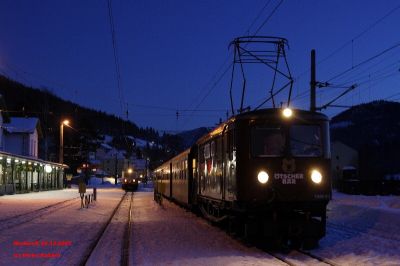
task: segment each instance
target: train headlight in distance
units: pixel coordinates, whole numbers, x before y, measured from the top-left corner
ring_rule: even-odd
[[[268,182],[269,176],[267,172],[265,171],[261,171],[259,172],[257,177],[259,182],[263,184],[264,184]]]
[[[311,173],[311,179],[314,183],[318,184],[321,183],[322,179],[322,175],[318,170],[314,169],[313,169]]]
[[[292,109],[288,108],[285,108],[282,113],[285,118],[290,118],[293,114],[293,113]]]

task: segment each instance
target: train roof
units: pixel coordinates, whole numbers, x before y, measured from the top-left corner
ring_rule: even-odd
[[[217,135],[221,134],[226,126],[230,124],[240,120],[263,119],[263,118],[270,119],[279,119],[281,116],[283,120],[282,111],[284,110],[281,108],[265,108],[267,109],[262,109],[250,111],[235,115],[230,118],[211,131],[200,138],[197,143],[205,141]],[[321,113],[317,112],[313,112],[306,110],[296,109],[292,109],[293,113],[291,120],[300,121],[298,120],[305,121],[329,121],[329,118],[325,115]]]
[[[211,131],[200,138],[196,142],[197,144],[206,141],[211,138],[222,133],[225,127],[239,120],[246,120],[268,118],[270,119],[273,118],[279,119],[279,117],[282,117],[283,108],[269,108],[265,109],[262,109],[251,111],[246,112],[233,116],[226,121],[221,124]],[[299,120],[303,121],[307,120],[316,121],[329,121],[329,118],[325,115],[321,113],[317,112],[313,112],[306,110],[296,109],[292,109],[293,115],[292,120]],[[156,168],[155,171],[159,170],[168,166],[171,162],[175,161],[181,157],[186,155],[190,153],[192,146],[172,158],[166,161]]]
[[[257,117],[257,118],[268,117],[275,117],[277,118],[282,117],[282,113],[283,109],[281,108],[269,108],[265,109],[260,109],[252,111],[242,113],[235,116],[234,117],[234,118],[239,119],[251,119]],[[306,119],[315,120],[330,120],[327,116],[322,113],[309,111],[309,110],[296,109],[292,109],[293,113],[293,117],[290,119],[294,119],[299,118],[302,120]]]
[[[157,167],[156,167],[155,171],[162,169],[168,166],[168,168],[170,163],[175,161],[188,154],[189,154],[192,148],[192,147],[189,148],[181,152],[175,156],[162,163],[162,164]]]

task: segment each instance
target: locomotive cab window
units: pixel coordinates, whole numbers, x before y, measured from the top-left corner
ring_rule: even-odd
[[[283,129],[279,127],[255,126],[257,127],[252,128],[251,136],[252,140],[252,152],[253,156],[260,157],[273,156],[271,157],[279,156],[283,156],[285,148],[285,144],[286,140],[285,133]]]
[[[319,157],[323,155],[322,143],[321,136],[321,131],[320,126],[316,125],[292,125],[290,128],[290,142],[291,152],[293,156],[308,157]]]

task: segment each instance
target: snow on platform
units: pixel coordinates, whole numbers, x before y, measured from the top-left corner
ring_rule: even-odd
[[[97,198],[97,202],[90,204],[89,209],[80,209],[80,201],[76,200],[76,205],[74,204],[52,212],[35,219],[30,222],[21,224],[2,231],[0,235],[0,265],[78,265],[87,248],[94,239],[96,234],[109,217],[114,208],[120,200],[124,192],[120,189],[98,189]],[[12,216],[7,212],[10,212],[12,206],[17,207],[20,205],[27,206],[38,197],[39,203],[49,205],[54,203],[55,198],[73,197],[78,194],[76,190],[72,190],[57,191],[15,195],[5,197],[7,209],[0,208],[0,216]],[[3,204],[3,196],[0,200]]]
[[[78,189],[65,189],[63,190],[58,190],[35,192],[0,196],[0,221],[6,218],[25,213],[31,211],[39,209],[62,201],[79,197]]]
[[[199,217],[165,200],[162,207],[154,202],[151,184],[147,186],[141,184],[139,191],[134,194],[130,265],[282,265],[282,263],[268,254],[255,248],[249,248]],[[124,193],[120,188],[98,188],[98,201],[90,205],[89,209],[80,209],[79,200],[58,210],[52,210],[28,223],[24,223],[2,231],[0,235],[0,265],[75,265],[79,263],[86,248],[90,245],[99,229],[106,221]],[[328,217],[327,236],[320,241],[320,247],[310,252],[339,265],[400,265],[400,196],[365,196],[334,193],[333,199],[328,206]],[[79,193],[75,188],[56,191],[0,196],[0,224],[2,219],[45,207],[52,204],[77,197]],[[108,258],[100,251],[91,262],[92,265],[107,265]],[[295,259],[294,265],[317,265],[305,256]],[[104,241],[117,243],[121,234],[110,234]],[[55,258],[33,258],[31,254],[55,254]],[[27,254],[31,256],[23,258],[20,254]],[[125,218],[120,217],[121,227]]]
[[[162,207],[153,201],[153,194],[146,192],[137,192],[134,197],[133,216],[132,244],[130,258],[130,265],[286,265],[275,258],[255,248],[250,248],[246,247],[241,243],[230,237],[224,232],[216,227],[211,225],[203,219],[171,203],[164,199]]]

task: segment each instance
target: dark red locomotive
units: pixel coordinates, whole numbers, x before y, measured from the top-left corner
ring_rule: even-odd
[[[206,218],[215,222],[227,222],[231,231],[246,237],[263,237],[266,242],[289,243],[303,243],[314,246],[325,235],[326,221],[326,207],[331,197],[329,125],[328,119],[324,114],[301,110],[279,109],[275,108],[247,112],[236,115],[200,139],[189,149],[166,162],[155,170],[156,178],[155,192],[188,207],[200,210]]]

